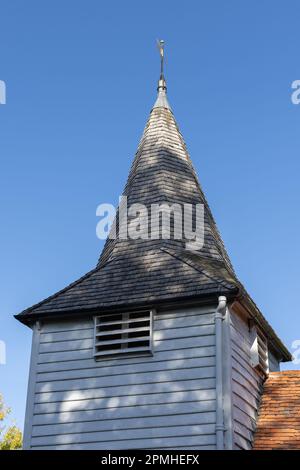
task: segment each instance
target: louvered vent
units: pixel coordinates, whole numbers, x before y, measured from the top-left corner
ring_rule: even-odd
[[[111,314],[105,314],[95,317],[95,325],[94,354],[95,358],[101,358],[107,356],[112,356],[124,354],[137,354],[151,352],[152,342],[152,311],[140,311],[138,312]]]
[[[253,326],[251,330],[252,343],[251,348],[251,358],[252,366],[256,368],[260,371],[267,375],[269,371],[268,350],[268,346],[266,337],[263,334],[256,326]]]

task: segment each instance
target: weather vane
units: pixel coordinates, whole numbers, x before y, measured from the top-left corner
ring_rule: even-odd
[[[159,50],[161,61],[161,78],[163,77],[164,73],[164,44],[165,46],[164,40],[157,40],[157,45]]]

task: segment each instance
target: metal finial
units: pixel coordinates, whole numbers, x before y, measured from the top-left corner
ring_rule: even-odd
[[[154,105],[154,108],[160,108],[160,107],[164,108],[171,109],[167,99],[166,92],[167,88],[166,86],[166,82],[164,76],[164,44],[165,46],[164,40],[157,40],[157,45],[159,50],[160,56],[160,77],[158,83],[158,94],[157,99]]]
[[[158,90],[166,90],[166,82],[164,76],[164,48],[165,44],[164,40],[157,40],[157,45],[159,50],[160,56],[160,78],[158,84]]]
[[[159,50],[161,61],[161,66],[160,73],[161,79],[163,78],[164,70],[164,40],[157,40],[157,45]]]

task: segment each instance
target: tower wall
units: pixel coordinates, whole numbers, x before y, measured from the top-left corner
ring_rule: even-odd
[[[45,322],[35,331],[30,380],[26,419],[25,440],[27,448],[38,449],[94,449],[177,448],[214,449],[216,441],[215,432],[216,403],[215,382],[215,343],[214,308],[200,307],[156,313],[154,319],[153,344],[153,357],[121,357],[95,362],[93,355],[93,318],[77,320]]]

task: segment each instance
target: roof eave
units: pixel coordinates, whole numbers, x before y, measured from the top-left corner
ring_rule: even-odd
[[[96,313],[113,312],[123,310],[133,310],[151,308],[156,308],[154,309],[178,307],[178,302],[181,302],[184,306],[191,305],[200,305],[217,304],[217,298],[221,295],[226,295],[228,301],[233,301],[236,297],[238,293],[238,289],[229,290],[220,288],[218,291],[207,294],[200,294],[196,296],[188,296],[174,297],[170,299],[165,299],[139,303],[127,303],[110,306],[101,306],[93,308],[70,309],[45,311],[36,313],[25,311],[13,316],[23,324],[30,327],[34,322],[42,320],[57,319],[61,320],[67,318],[78,317],[84,315],[95,315]]]

